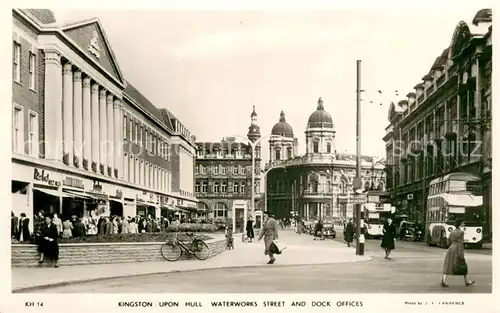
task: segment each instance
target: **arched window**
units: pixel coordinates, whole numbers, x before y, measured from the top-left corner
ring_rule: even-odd
[[[241,183],[240,188],[240,193],[243,194],[245,193],[245,183]]]
[[[200,183],[198,182],[196,182],[195,187],[195,192],[198,193],[200,192]]]
[[[315,139],[313,142],[313,151],[314,153],[318,153],[319,151],[319,140]]]
[[[275,153],[275,159],[277,160],[281,160],[281,155],[280,151],[281,152],[279,148],[276,148]]]
[[[238,183],[234,183],[233,186],[233,193],[238,193],[239,189],[239,185]]]
[[[293,158],[292,147],[288,147],[287,150],[287,158],[289,159]]]
[[[208,184],[206,181],[202,183],[202,191],[203,193],[207,193],[208,191]]]
[[[213,192],[215,193],[219,193],[220,191],[220,186],[218,182],[215,182],[213,186]]]
[[[317,193],[318,191],[318,182],[315,180],[311,180],[311,192],[313,193]]]
[[[331,153],[331,144],[329,141],[327,144],[327,148],[326,146],[327,150],[327,153]]]
[[[227,184],[226,182],[222,182],[221,187],[221,193],[226,193],[227,191]]]

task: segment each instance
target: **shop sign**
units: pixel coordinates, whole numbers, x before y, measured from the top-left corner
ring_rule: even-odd
[[[153,193],[149,193],[149,199],[150,201],[154,201],[155,199],[154,198],[154,194]]]
[[[183,204],[183,200],[181,199],[177,199],[177,205],[182,205]]]
[[[117,189],[115,194],[117,198],[122,198],[123,196],[123,191],[121,189]]]
[[[44,182],[52,186],[56,186],[57,187],[61,186],[61,182],[59,181],[54,180],[50,179],[50,176],[48,172],[45,172],[45,170],[40,170],[36,168],[34,170],[34,180]]]
[[[63,185],[65,186],[77,188],[84,189],[84,187],[83,180],[70,177],[66,177],[64,181],[63,180]]]
[[[212,194],[209,193],[205,194],[201,194],[197,197],[202,198],[233,198],[233,194],[226,194],[228,193],[222,194]]]

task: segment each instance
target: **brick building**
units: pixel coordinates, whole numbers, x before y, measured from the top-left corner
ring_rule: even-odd
[[[168,109],[158,109],[124,78],[99,20],[95,19],[59,26],[50,10],[29,10],[13,9],[13,66],[12,183],[13,211],[18,215],[23,212],[30,218],[38,210],[67,215],[87,216],[93,212],[98,215],[165,214],[166,210],[177,210],[181,207],[196,207],[193,189],[195,144],[190,132]]]
[[[264,175],[266,190],[266,208],[281,218],[297,216],[304,220],[312,220],[320,218],[329,220],[341,218],[353,217],[353,179],[356,175],[356,156],[348,153],[337,153],[335,146],[335,140],[336,132],[332,117],[324,108],[322,99],[319,98],[317,108],[309,117],[306,128],[306,154],[302,156],[297,155],[298,147],[298,140],[294,136],[292,127],[287,123],[283,111],[278,123],[273,127],[269,141],[270,147],[270,161],[266,166],[266,171]],[[375,161],[373,157],[362,156],[362,172],[361,177],[366,190],[385,190],[384,160]]]
[[[251,210],[252,163],[252,146],[248,143],[243,143],[234,137],[228,137],[219,142],[197,142],[198,151],[197,152],[195,174],[195,194],[199,201],[199,208],[208,211],[208,217],[218,219],[235,219],[235,229],[239,229],[243,226],[245,206],[250,214]],[[256,143],[255,148],[255,210],[260,210],[259,201],[261,152],[261,145]],[[247,137],[253,143],[260,138],[260,129],[257,123],[257,114],[254,107],[251,117],[251,123]]]
[[[452,36],[451,42],[436,59],[430,70],[414,88],[416,92],[410,92],[404,100],[391,104],[388,114],[389,124],[385,137],[387,158],[387,188],[392,194],[394,204],[399,212],[406,213],[412,220],[424,220],[426,213],[426,200],[429,184],[432,179],[454,172],[466,172],[479,176],[483,182],[483,201],[485,212],[487,232],[491,232],[491,114],[492,24],[491,9],[478,11],[471,23],[459,22]]]

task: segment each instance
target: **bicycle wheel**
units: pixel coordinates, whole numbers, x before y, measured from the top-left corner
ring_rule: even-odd
[[[200,260],[206,260],[210,255],[210,251],[208,246],[204,241],[200,240],[197,244],[198,244],[198,249],[196,249],[193,253],[196,258]]]
[[[164,243],[161,247],[161,253],[164,259],[171,262],[179,260],[182,254],[182,252],[181,248],[177,245],[170,243]]]

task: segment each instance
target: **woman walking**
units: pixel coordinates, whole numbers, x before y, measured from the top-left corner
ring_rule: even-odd
[[[352,219],[350,219],[348,223],[345,226],[344,234],[344,238],[346,242],[348,247],[350,247],[350,246],[353,241],[354,230],[354,226],[352,222]]]
[[[441,284],[442,287],[448,287],[446,280],[447,275],[459,275],[464,277],[464,282],[466,286],[474,285],[475,281],[473,280],[469,280],[468,275],[468,269],[464,254],[464,233],[460,228],[466,226],[463,219],[458,219],[455,223],[455,229],[450,233],[449,237],[449,241],[451,241],[451,244],[446,253],[444,262],[443,269]]]
[[[59,250],[58,241],[58,231],[57,227],[49,216],[45,217],[45,225],[41,227],[40,238],[38,245],[38,252],[40,253],[40,257],[39,264],[43,263],[46,257],[53,259],[54,263],[54,267],[58,267]]]
[[[276,260],[273,254],[270,250],[274,240],[278,239],[278,223],[273,217],[272,213],[268,212],[265,212],[264,215],[266,218],[262,229],[259,236],[259,241],[264,237],[265,249],[265,255],[268,255],[270,260],[267,264],[273,264]]]
[[[246,230],[248,242],[251,243],[253,238],[254,238],[254,223],[252,217],[249,217],[249,218],[246,225]]]
[[[395,249],[395,244],[394,239],[396,235],[396,228],[393,222],[392,218],[389,217],[383,227],[383,237],[382,241],[381,246],[385,251],[385,259],[391,259],[390,256],[391,251]]]

